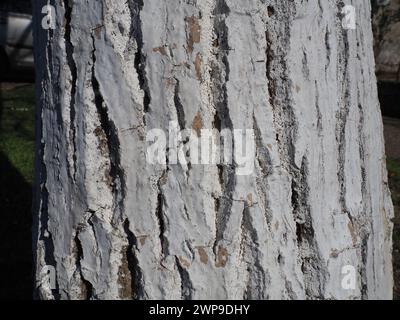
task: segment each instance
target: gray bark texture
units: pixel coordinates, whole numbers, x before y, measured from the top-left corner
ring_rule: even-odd
[[[382,125],[375,78],[370,2],[362,0],[240,0],[71,0],[49,2],[56,8],[55,29],[44,30],[41,25],[43,0],[35,1],[35,43],[37,74],[37,145],[34,217],[34,248],[36,272],[36,297],[43,299],[390,299],[392,295],[392,205],[388,188]],[[256,151],[253,175],[235,175],[236,165],[199,165],[149,164],[146,158],[146,132],[156,128],[168,132],[169,121],[177,121],[181,127],[195,129],[254,129]],[[342,7],[349,4],[355,7],[356,29],[343,29]],[[355,288],[343,288],[343,266],[355,267]],[[55,286],[48,280],[47,266],[55,267]]]

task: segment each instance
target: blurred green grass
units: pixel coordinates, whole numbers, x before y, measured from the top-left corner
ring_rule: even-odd
[[[1,99],[3,106],[2,117],[0,120],[0,152],[6,155],[12,165],[18,170],[28,183],[33,183],[34,137],[34,85],[25,85],[11,90],[3,90]]]

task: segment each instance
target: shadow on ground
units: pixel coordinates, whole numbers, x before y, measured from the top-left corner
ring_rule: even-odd
[[[391,82],[379,81],[378,84],[379,99],[381,106],[383,114],[388,117],[400,118],[400,110],[399,106],[400,96],[400,83],[396,82]]]
[[[384,126],[388,174],[390,188],[395,211],[393,238],[393,262],[394,284],[394,299],[400,300],[400,145],[399,141],[400,133],[400,119],[384,117]]]
[[[2,152],[0,152],[0,186],[1,208],[0,241],[0,266],[1,270],[0,285],[0,299],[31,299],[32,295],[32,265],[31,232],[31,188],[30,184],[26,182],[24,178],[13,166]]]
[[[32,245],[31,227],[32,223],[31,212],[32,193],[31,180],[33,164],[32,158],[33,144],[33,124],[28,124],[33,121],[33,89],[29,89],[26,85],[16,89],[16,93],[4,89],[4,84],[0,82],[0,214],[1,218],[0,229],[0,299],[32,299]]]

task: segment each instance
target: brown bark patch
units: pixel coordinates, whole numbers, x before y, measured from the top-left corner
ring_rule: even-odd
[[[192,128],[196,133],[199,138],[201,134],[201,130],[203,125],[202,121],[201,114],[198,112],[195,117],[192,124]]]
[[[168,78],[165,80],[165,84],[167,88],[170,88],[174,83],[174,82],[173,78]]]
[[[203,264],[208,264],[208,257],[207,253],[203,247],[198,247],[197,249],[199,254],[200,260]]]
[[[357,243],[357,232],[356,232],[354,224],[350,221],[348,223],[348,228],[350,232],[353,244],[354,245],[358,244]]]
[[[253,196],[251,193],[247,195],[247,205],[250,207],[254,206],[253,205]]]
[[[330,254],[331,259],[332,258],[336,258],[338,257],[340,252],[338,251],[340,250],[334,249],[333,248]]]
[[[94,28],[93,29],[94,33],[97,39],[100,39],[101,31],[101,30],[103,26],[104,25],[98,25]]]
[[[152,51],[157,53],[157,52],[164,56],[168,55],[167,54],[166,50],[164,46],[161,46],[157,47],[152,49]]]
[[[220,245],[219,247],[218,245],[218,249],[216,257],[216,263],[215,265],[217,268],[222,267],[222,268],[225,267],[228,259],[228,253],[227,249]]]
[[[179,260],[180,264],[185,268],[187,269],[191,266],[190,265],[189,261],[188,261],[182,257],[180,255]]]
[[[99,149],[101,153],[103,156],[107,155],[109,151],[108,148],[107,138],[106,134],[102,128],[100,127],[102,126],[98,126],[94,131],[95,136],[98,138],[99,145]]]
[[[142,236],[138,236],[137,239],[138,239],[141,246],[145,246],[144,245],[148,236],[146,235]]]
[[[187,26],[187,46],[188,44],[187,51],[190,55],[193,51],[194,44],[200,42],[200,35],[201,29],[198,18],[194,16],[189,16],[191,17],[186,17],[185,19]]]
[[[122,299],[132,299],[132,288],[131,284],[132,280],[131,275],[129,268],[128,262],[128,258],[126,255],[127,247],[123,247],[122,254],[122,260],[118,270],[118,281],[117,279],[119,286],[119,297]]]

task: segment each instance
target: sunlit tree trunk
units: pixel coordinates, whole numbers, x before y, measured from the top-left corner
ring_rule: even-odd
[[[55,29],[42,29],[42,6],[48,2],[37,0],[35,4],[35,44],[37,75],[37,137],[35,225],[36,297],[44,299],[385,299],[392,295],[391,239],[393,210],[387,183],[381,116],[377,97],[369,1],[354,1],[356,29],[344,29],[342,11],[345,4],[342,0],[307,1],[271,0],[147,0],[51,1],[55,9]],[[165,163],[151,164],[146,157],[148,132],[156,128],[168,133],[171,120],[201,135],[202,129],[253,130],[255,141],[254,172],[248,175],[237,175],[237,163],[201,165]]]

